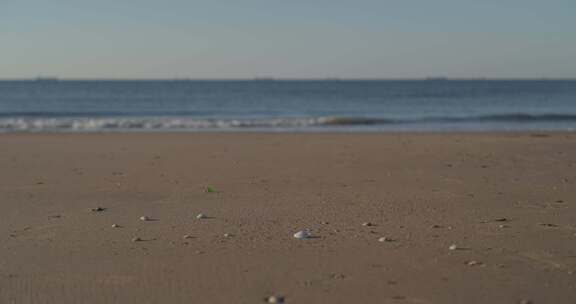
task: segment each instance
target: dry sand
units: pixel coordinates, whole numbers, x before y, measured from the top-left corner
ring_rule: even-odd
[[[502,303],[576,303],[576,134],[562,133],[547,134],[219,134],[0,134],[0,303],[264,303],[265,296],[284,296],[286,303]],[[315,238],[300,240],[293,238],[295,231],[310,229]],[[202,212],[208,219],[195,219]],[[381,236],[393,240],[380,242]],[[104,211],[90,211],[101,206]],[[458,250],[448,250],[455,243]]]

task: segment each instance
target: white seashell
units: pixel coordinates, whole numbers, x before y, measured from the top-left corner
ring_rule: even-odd
[[[117,224],[112,224],[112,227],[115,228],[120,228],[121,226]]]
[[[393,240],[387,237],[382,237],[377,240],[380,242],[390,242]]]
[[[197,215],[196,218],[199,219],[205,219],[209,218],[205,215],[201,213]]]
[[[149,221],[152,219],[150,217],[146,216],[142,216],[141,215],[140,220],[145,221]]]
[[[449,246],[449,250],[457,250],[459,247],[455,244],[453,244]]]
[[[293,235],[295,237],[293,238],[302,239],[306,239],[311,237],[312,236],[310,232],[307,230],[301,230],[303,231],[299,231]]]
[[[267,298],[266,297],[266,302],[269,303],[284,303],[284,297],[278,296],[271,296]]]

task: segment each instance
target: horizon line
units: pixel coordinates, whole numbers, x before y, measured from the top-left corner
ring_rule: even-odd
[[[330,81],[576,81],[576,77],[572,78],[570,77],[447,77],[441,76],[419,77],[400,77],[396,78],[392,77],[322,77],[265,77],[211,78],[179,77],[160,77],[156,78],[138,77],[71,77],[46,76],[39,76],[35,77],[26,77],[4,78],[0,77],[0,81],[43,81],[47,82],[52,81],[237,81],[241,82],[248,81],[258,81],[262,82],[271,81]]]

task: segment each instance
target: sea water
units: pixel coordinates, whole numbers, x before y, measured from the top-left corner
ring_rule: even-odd
[[[155,80],[127,81],[38,79],[26,80],[0,81],[0,132],[96,132],[129,131],[325,131],[349,132],[354,131],[414,131],[419,132],[506,131],[576,131],[576,80],[448,80],[440,79],[418,80]]]

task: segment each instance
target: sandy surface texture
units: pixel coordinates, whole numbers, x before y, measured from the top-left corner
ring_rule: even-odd
[[[0,134],[0,303],[265,303],[268,296],[287,303],[535,303],[576,303],[576,134],[201,134]],[[312,238],[296,240],[294,233],[309,228]],[[207,218],[195,218],[202,212]]]

